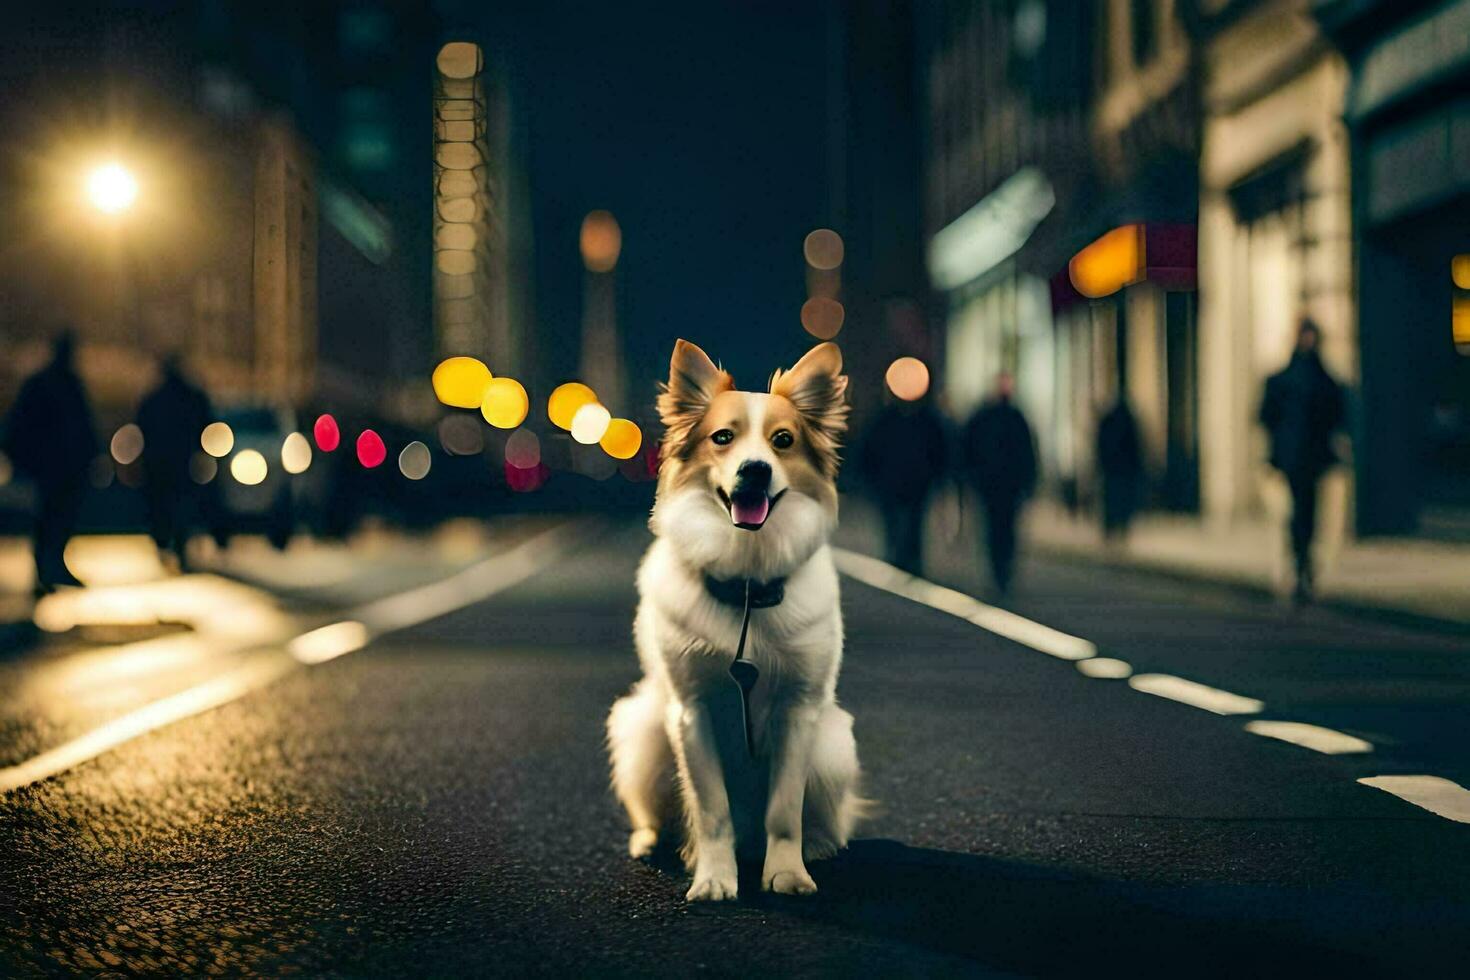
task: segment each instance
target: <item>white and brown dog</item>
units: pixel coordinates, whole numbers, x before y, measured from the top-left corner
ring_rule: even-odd
[[[811,349],[789,372],[776,371],[767,393],[745,392],[698,347],[680,339],[658,407],[666,429],[656,501],[649,524],[656,538],[641,564],[635,637],[644,677],[612,707],[607,723],[613,785],[631,820],[631,856],[647,857],[670,816],[676,784],[686,827],[683,857],[694,874],[688,900],[733,900],[737,894],[737,854],[757,856],[764,842],[763,888],[786,894],[809,894],[817,890],[804,861],[829,857],[845,846],[863,808],[851,716],[834,702],[843,644],[837,577],[827,540],[836,526],[838,449],[848,410],[840,350],[829,342]],[[713,705],[735,691],[729,671],[740,637],[746,588],[753,598],[745,656],[760,668],[749,706],[753,756],[717,737]]]

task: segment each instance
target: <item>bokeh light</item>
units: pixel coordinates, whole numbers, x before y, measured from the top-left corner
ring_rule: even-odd
[[[540,442],[536,434],[528,429],[520,428],[511,434],[505,445],[505,459],[508,464],[520,470],[533,469],[541,463],[541,453]]]
[[[432,462],[431,453],[427,445],[421,441],[416,440],[409,443],[400,454],[398,463],[401,474],[411,480],[417,481],[426,477],[430,470]]]
[[[621,231],[618,223],[612,214],[604,210],[594,210],[585,217],[580,231],[580,248],[585,266],[589,271],[601,273],[609,272],[616,266],[621,250]]]
[[[196,452],[191,456],[189,464],[189,476],[192,481],[201,486],[209,483],[216,477],[218,470],[218,463],[215,458],[203,452]]]
[[[476,268],[476,262],[475,253],[471,251],[446,249],[438,251],[435,256],[436,266],[440,272],[450,276],[466,276],[472,274]]]
[[[582,406],[575,414],[570,432],[574,440],[585,445],[593,445],[599,443],[608,428],[611,421],[610,412],[598,402]]]
[[[1452,281],[1458,289],[1470,291],[1470,254],[1461,254],[1453,257],[1451,261],[1451,267]]]
[[[443,419],[438,425],[437,432],[441,445],[447,453],[453,456],[470,456],[479,454],[484,450],[483,428],[472,416],[461,414],[452,414]]]
[[[845,250],[842,238],[834,230],[822,228],[813,231],[804,239],[803,250],[807,263],[817,270],[828,270],[835,269],[843,263]]]
[[[308,469],[312,461],[312,452],[310,444],[304,435],[299,432],[292,432],[284,439],[281,451],[281,461],[283,469],[290,474],[300,474]]]
[[[615,418],[610,420],[603,435],[599,441],[600,446],[609,456],[621,460],[627,460],[636,455],[642,443],[642,433],[638,426],[631,419]]]
[[[13,465],[6,453],[0,452],[0,488],[9,485],[13,478]]]
[[[507,461],[504,468],[506,483],[515,492],[530,492],[540,488],[545,482],[549,474],[549,468],[542,464],[526,469],[517,468]]]
[[[381,437],[373,429],[365,429],[359,436],[356,443],[356,451],[359,462],[366,468],[375,468],[384,462],[387,454],[386,447]]]
[[[245,449],[236,454],[230,461],[230,472],[236,481],[247,486],[255,486],[263,482],[268,474],[268,464],[266,459],[259,451],[252,449]]]
[[[831,340],[841,331],[845,317],[845,310],[842,304],[834,299],[818,296],[807,300],[801,308],[800,317],[802,325],[809,334],[821,340]]]
[[[901,357],[892,362],[885,373],[885,381],[889,389],[897,398],[907,401],[915,401],[923,397],[929,389],[930,377],[928,369],[922,361],[913,357]]]
[[[442,361],[435,369],[432,376],[432,383],[435,394],[440,402],[457,408],[480,408],[492,378],[491,373],[484,363],[473,357],[457,356]]]
[[[331,452],[336,450],[340,444],[340,430],[338,424],[333,416],[329,414],[323,414],[314,422],[313,433],[318,449],[324,452]]]
[[[578,382],[570,382],[558,386],[552,393],[548,401],[548,416],[553,424],[562,429],[570,431],[576,412],[586,405],[598,401],[594,391],[586,385]]]
[[[201,434],[201,448],[212,457],[223,458],[231,452],[234,446],[235,438],[232,430],[229,425],[221,421],[216,421],[206,426]]]
[[[109,214],[117,214],[130,208],[138,196],[138,185],[136,179],[130,171],[117,162],[110,162],[97,167],[88,174],[86,185],[88,199],[99,210]]]
[[[442,46],[436,57],[436,66],[441,74],[448,78],[459,79],[467,79],[475,77],[480,71],[483,63],[481,49],[476,43],[464,41],[453,41]]]
[[[114,434],[110,443],[111,455],[118,464],[126,466],[138,460],[144,450],[144,435],[137,424],[129,423],[119,428]]]
[[[489,424],[498,428],[511,429],[521,424],[526,417],[529,407],[529,399],[523,386],[513,378],[499,377],[491,379],[485,389],[480,407],[482,415]]]

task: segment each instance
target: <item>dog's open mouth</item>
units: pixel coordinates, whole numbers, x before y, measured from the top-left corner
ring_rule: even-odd
[[[722,502],[728,510],[733,524],[737,527],[748,530],[758,530],[763,526],[776,504],[786,491],[784,490],[771,497],[765,491],[747,492],[738,492],[732,496],[717,488],[717,492]]]

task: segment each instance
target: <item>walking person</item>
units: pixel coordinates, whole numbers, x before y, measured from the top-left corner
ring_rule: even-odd
[[[916,401],[891,400],[872,423],[862,441],[859,466],[880,507],[884,524],[887,561],[913,575],[922,575],[925,518],[931,494],[947,469],[947,438],[943,421],[927,398]]]
[[[143,463],[150,532],[160,552],[172,552],[182,572],[186,565],[186,545],[191,524],[202,516],[201,495],[189,474],[190,461],[200,446],[200,435],[212,418],[210,403],[205,393],[186,378],[179,356],[171,355],[162,362],[160,382],[141,402],[138,412],[138,424],[144,435]]]
[[[1287,367],[1267,380],[1259,417],[1270,437],[1270,464],[1285,477],[1293,500],[1289,534],[1295,562],[1294,597],[1300,604],[1311,600],[1314,584],[1312,545],[1315,529],[1319,483],[1324,473],[1338,460],[1332,445],[1333,435],[1343,426],[1345,410],[1343,389],[1320,362],[1320,330],[1312,320],[1303,317],[1299,327],[1295,350]]]
[[[1126,397],[1121,395],[1100,420],[1096,437],[1097,464],[1101,475],[1103,504],[1102,519],[1104,540],[1111,543],[1121,542],[1126,536],[1137,506],[1142,487],[1143,466],[1137,424]]]
[[[43,595],[58,587],[82,585],[64,565],[64,550],[76,527],[85,494],[88,466],[99,449],[88,398],[74,365],[74,342],[70,332],[63,332],[54,340],[52,360],[23,383],[7,420],[5,449],[18,471],[33,481],[39,498],[33,532],[33,550],[36,569],[36,594]]]
[[[1017,544],[1016,528],[1021,507],[1034,488],[1036,477],[1036,459],[1031,429],[1021,411],[1013,404],[1014,384],[1010,375],[1004,374],[997,377],[993,394],[967,422],[963,436],[964,467],[985,512],[985,545],[994,586],[1001,595],[1008,593],[1012,580]]]

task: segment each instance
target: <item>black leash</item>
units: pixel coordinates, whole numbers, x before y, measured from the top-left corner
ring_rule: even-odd
[[[750,695],[759,677],[759,669],[754,662],[744,658],[744,653],[752,607],[751,598],[751,581],[748,577],[744,583],[744,595],[742,621],[735,658],[728,671],[740,689],[743,721],[747,748],[750,758],[755,756],[753,724],[750,708]]]

